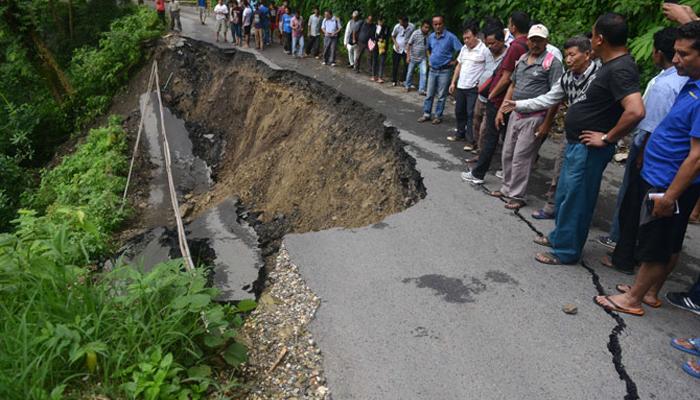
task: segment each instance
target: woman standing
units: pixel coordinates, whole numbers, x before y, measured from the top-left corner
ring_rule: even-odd
[[[300,15],[298,11],[294,11],[293,16],[291,21],[292,37],[292,43],[291,52],[294,57],[302,58],[304,53],[304,47],[303,24],[303,19]]]
[[[383,76],[389,40],[389,32],[388,28],[385,24],[385,18],[380,15],[376,27],[376,35],[375,33],[376,40],[372,49],[372,76],[371,80],[381,84],[384,83]]]

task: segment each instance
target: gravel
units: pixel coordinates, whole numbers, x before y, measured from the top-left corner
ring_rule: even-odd
[[[259,300],[257,308],[245,322],[239,340],[249,347],[249,361],[242,368],[243,381],[247,387],[245,397],[250,400],[267,399],[332,399],[322,367],[322,354],[307,327],[320,304],[320,300],[308,287],[300,276],[297,266],[291,263],[287,252],[283,244],[278,254],[274,268],[269,273],[266,288]]]

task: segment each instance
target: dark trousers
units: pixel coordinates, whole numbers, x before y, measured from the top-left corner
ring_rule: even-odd
[[[456,105],[455,106],[455,114],[457,122],[457,131],[456,136],[463,138],[465,138],[468,143],[473,144],[474,142],[473,129],[474,109],[478,96],[478,91],[476,87],[469,89],[461,89],[457,88],[455,94]]]
[[[406,54],[404,53],[399,54],[394,51],[392,57],[392,82],[398,83],[400,79],[406,77]]]
[[[165,11],[157,11],[157,14],[160,21],[163,25],[166,25],[166,22]]]
[[[291,32],[283,32],[283,37],[284,41],[283,46],[285,51],[287,52],[291,52],[292,35]]]
[[[356,72],[360,72],[360,67],[361,61],[365,51],[369,53],[368,58],[368,70],[372,70],[372,57],[367,44],[358,43],[357,46],[355,59],[354,64],[354,68]]]
[[[320,51],[320,36],[316,35],[318,36],[310,36],[308,37],[307,54],[316,57],[319,55]]]
[[[503,125],[497,129],[495,125],[495,120],[498,110],[498,108],[492,102],[488,102],[486,106],[486,125],[484,141],[484,147],[480,150],[478,163],[472,171],[472,175],[480,179],[484,179],[486,172],[489,170],[492,159],[496,151],[499,139],[505,132],[508,122],[509,114],[507,114]]]
[[[640,215],[644,194],[642,188],[641,170],[637,167],[635,159],[628,159],[629,163],[627,173],[627,186],[622,201],[618,210],[619,235],[616,246],[613,252],[612,259],[613,264],[619,269],[629,271],[633,271],[637,263],[634,255],[636,246],[640,220]]]
[[[385,64],[386,58],[386,52],[382,54],[379,54],[379,50],[375,47],[371,54],[372,54],[372,76],[381,79],[383,78]]]
[[[700,304],[700,276],[699,276],[695,283],[690,289],[688,293],[688,295],[695,303]]]

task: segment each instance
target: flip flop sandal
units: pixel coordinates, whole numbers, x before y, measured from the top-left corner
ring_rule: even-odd
[[[552,213],[548,213],[543,210],[545,209],[539,209],[531,214],[531,215],[534,219],[541,220],[554,219],[555,215]]]
[[[537,236],[534,240],[533,238],[533,242],[541,246],[548,247],[552,248],[552,245],[548,238],[544,236]]]
[[[467,163],[469,164],[478,162],[479,158],[478,157],[475,157],[471,158],[465,159],[465,163]]]
[[[550,253],[537,253],[535,257],[535,260],[543,264],[552,265],[562,265],[562,262],[555,256]]]
[[[700,350],[698,349],[694,339],[684,339],[676,338],[671,341],[671,346],[676,349],[694,356],[700,357]],[[681,341],[684,341],[694,347],[689,349],[681,344]]]
[[[608,255],[601,258],[600,260],[600,264],[605,267],[609,268],[617,272],[628,275],[635,275],[634,270],[626,270],[619,268],[613,264],[610,258],[613,254],[608,254]]]
[[[695,378],[700,378],[700,364],[696,361],[691,361],[693,360],[689,361],[687,361],[684,365],[683,363],[682,369],[687,373]]]
[[[623,294],[628,292],[631,289],[629,285],[625,284],[617,284],[615,287],[618,292]],[[657,301],[653,303],[642,300],[643,303],[653,308],[658,308],[662,306],[662,302],[661,301],[657,299]]]
[[[510,201],[512,202],[508,202],[504,207],[507,209],[512,210],[518,210],[526,205],[525,204],[524,202],[516,201]]]
[[[489,192],[489,194],[490,196],[500,198],[505,197],[505,196],[501,191],[497,190],[495,191]]]
[[[610,305],[604,305],[598,302],[597,299],[598,296],[594,296],[593,299],[594,303],[605,310],[637,316],[643,316],[645,313],[644,309],[640,308],[636,309],[637,308],[628,308],[622,307],[613,302],[610,298],[610,296],[602,296]]]

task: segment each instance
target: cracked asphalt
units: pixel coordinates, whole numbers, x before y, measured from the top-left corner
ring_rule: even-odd
[[[288,235],[284,240],[291,257],[312,290],[323,300],[311,328],[324,355],[329,386],[335,399],[613,399],[634,398],[629,388],[631,381],[642,399],[696,399],[700,384],[679,368],[687,356],[669,347],[670,338],[700,334],[700,318],[665,304],[641,318],[626,316],[617,321],[591,302],[600,289],[612,294],[615,283],[630,283],[632,278],[606,270],[597,262],[606,250],[591,240],[608,230],[623,166],[609,165],[583,260],[592,272],[580,266],[543,266],[532,259],[539,247],[533,243],[533,229],[548,233],[553,222],[531,220],[528,213],[542,204],[542,195],[551,172],[556,143],[546,142],[530,186],[530,205],[523,210],[524,220],[503,208],[502,202],[459,180],[465,152],[444,140],[453,126],[451,105],[446,112],[448,119],[439,126],[417,124],[423,97],[385,85],[381,87],[341,67],[324,67],[315,59],[294,60],[276,48],[265,50],[260,59],[274,66],[293,70],[317,79],[386,115],[386,123],[398,128],[409,152],[414,156],[428,192],[426,198],[410,208],[367,227]],[[664,290],[684,290],[700,271],[700,227],[691,225],[679,266]],[[190,9],[183,10],[184,36],[213,43],[212,23],[202,27]],[[627,383],[621,380],[608,347],[611,334],[621,320],[627,325],[618,337],[622,358],[617,368],[630,376]],[[567,315],[560,310],[566,302],[578,305],[578,315]],[[488,175],[486,185],[497,189],[499,182],[493,175]],[[600,287],[595,286],[592,273],[599,277]]]

